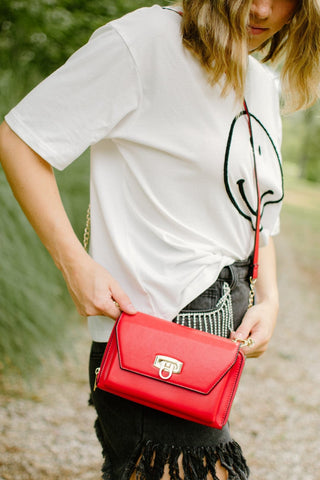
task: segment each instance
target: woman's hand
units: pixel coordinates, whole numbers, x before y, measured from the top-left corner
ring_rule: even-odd
[[[237,330],[231,334],[230,338],[234,340],[238,338],[241,342],[249,338],[254,342],[249,346],[244,346],[242,350],[246,357],[259,357],[266,351],[275,327],[278,311],[278,307],[267,302],[262,302],[259,304],[255,305],[249,309],[245,315],[241,324]]]
[[[259,250],[259,273],[256,285],[255,305],[249,308],[236,332],[232,332],[231,339],[247,340],[250,338],[252,341],[251,345],[242,347],[243,353],[248,357],[258,357],[265,352],[275,327],[278,313],[279,305],[276,271],[276,258],[274,244],[271,237],[268,244]]]
[[[114,278],[110,275],[106,269],[96,262],[84,251],[80,258],[72,265],[64,266],[60,267],[68,288],[70,294],[76,306],[79,313],[84,316],[105,315],[117,320],[121,311],[131,314],[137,313],[129,298],[124,292]]]

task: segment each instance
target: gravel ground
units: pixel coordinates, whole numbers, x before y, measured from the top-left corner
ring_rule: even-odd
[[[298,269],[293,254],[288,247],[285,238],[281,237],[277,240],[280,263],[279,274],[282,303],[278,325],[267,353],[259,359],[248,360],[232,411],[231,420],[233,436],[242,446],[251,468],[251,480],[287,479],[294,480],[320,480],[320,418],[319,411],[320,363],[318,341],[320,337],[320,323],[316,317],[319,301],[314,288],[309,288],[310,279],[307,272],[299,280]],[[71,362],[61,373],[56,372],[38,389],[37,393],[26,397],[0,395],[0,480],[96,480],[100,478],[101,450],[93,430],[95,416],[92,408],[87,407],[88,394],[86,358],[90,344],[84,327],[79,340],[80,366]]]

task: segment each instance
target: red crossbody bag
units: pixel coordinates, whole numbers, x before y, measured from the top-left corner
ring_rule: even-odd
[[[122,313],[115,325],[105,351],[99,372],[96,380],[98,388],[152,408],[195,422],[222,429],[228,418],[244,364],[244,356],[240,350],[240,345],[230,340],[141,313],[130,315]]]

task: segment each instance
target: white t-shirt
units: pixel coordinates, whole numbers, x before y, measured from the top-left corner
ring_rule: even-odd
[[[170,320],[187,304],[213,283],[224,266],[248,257],[253,249],[255,217],[257,202],[246,115],[238,116],[244,107],[236,101],[233,93],[222,99],[219,86],[211,87],[199,62],[182,46],[179,15],[156,5],[150,8],[142,8],[104,26],[95,32],[88,43],[79,50],[59,69],[37,87],[6,116],[7,123],[29,146],[56,168],[64,169],[91,145],[91,255],[115,277],[138,310]],[[246,98],[252,122],[262,202],[262,221],[261,244],[267,244],[269,235],[277,234],[281,201],[283,194],[280,154],[281,128],[278,104],[278,95],[274,75],[249,56]],[[114,322],[106,317],[89,317],[89,328],[94,341],[106,341]]]

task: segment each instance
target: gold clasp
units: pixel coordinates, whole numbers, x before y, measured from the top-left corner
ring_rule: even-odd
[[[173,373],[177,374],[181,373],[183,363],[176,359],[169,357],[161,355],[157,355],[154,362],[154,366],[159,369],[159,375],[162,379],[166,380],[170,379]]]
[[[238,338],[233,339],[235,340],[231,340],[236,343],[240,343],[240,348],[247,347],[249,347],[255,344],[254,340],[250,337],[245,340]]]

